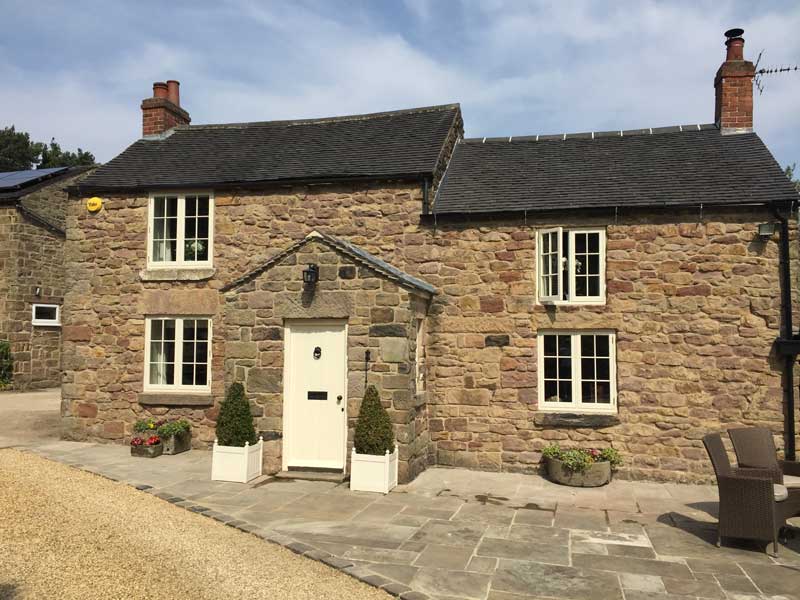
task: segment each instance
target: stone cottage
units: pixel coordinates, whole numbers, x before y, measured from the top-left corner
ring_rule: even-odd
[[[63,252],[65,236],[65,209],[68,196],[66,189],[88,174],[89,167],[56,168],[8,172],[0,172],[0,341],[9,341],[13,363],[12,386],[18,390],[59,387],[61,381],[60,358],[61,333],[60,313],[64,292],[64,271]]]
[[[626,461],[623,476],[699,482],[711,472],[701,442],[702,434],[734,425],[766,425],[785,438],[786,454],[794,452],[792,282],[788,261],[797,194],[753,128],[752,63],[743,59],[743,38],[735,30],[727,37],[727,55],[715,78],[715,123],[623,131],[466,140],[458,104],[346,117],[191,126],[174,81],[154,84],[154,96],[143,101],[143,137],[76,187],[67,218],[68,289],[63,312],[63,417],[65,436],[81,439],[125,441],[136,418],[148,415],[183,417],[193,422],[196,445],[211,443],[220,400],[231,381],[243,381],[259,430],[269,440],[265,458],[270,472],[307,468],[345,471],[364,384],[375,383],[391,416],[400,448],[401,482],[433,464],[496,470],[532,471],[548,443],[617,447]],[[86,211],[90,197],[103,209]]]

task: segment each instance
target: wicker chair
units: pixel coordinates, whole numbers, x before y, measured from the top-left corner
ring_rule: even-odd
[[[800,463],[792,461],[779,461],[774,443],[772,432],[765,428],[743,428],[729,429],[728,433],[733,445],[739,468],[747,468],[766,469],[770,471],[774,482],[785,485],[791,493],[796,490],[800,494]]]
[[[773,550],[772,555],[777,557],[779,532],[789,517],[793,516],[794,504],[787,501],[789,493],[784,486],[773,482],[773,473],[766,469],[753,469],[740,470],[732,467],[721,437],[719,433],[704,435],[703,442],[711,460],[716,475],[719,494],[719,516],[717,546],[720,546],[723,538],[742,538],[772,542]]]

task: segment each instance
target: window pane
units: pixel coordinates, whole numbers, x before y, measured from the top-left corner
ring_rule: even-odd
[[[545,381],[545,402],[559,402],[558,393],[558,383],[555,381]]]
[[[168,217],[177,218],[178,212],[177,205],[178,201],[177,197],[167,197],[167,209],[166,216]]]
[[[206,342],[197,342],[195,352],[195,361],[198,363],[206,363],[208,355],[208,347]]]
[[[182,368],[181,385],[193,385],[194,379],[194,365],[190,363],[191,364],[184,364]]]
[[[581,352],[583,356],[594,356],[594,335],[581,335]]]
[[[199,196],[197,203],[197,214],[201,216],[209,216],[209,196]]]
[[[586,253],[586,234],[579,233],[575,235],[575,250],[576,254],[579,253]]]
[[[596,403],[595,388],[595,382],[587,382],[583,381],[581,388],[582,398],[581,397],[582,402],[587,403]]]
[[[575,286],[575,292],[577,296],[584,296],[588,295],[587,290],[587,278],[580,276],[576,277]]]
[[[158,218],[159,217],[165,217],[165,208],[166,202],[164,197],[154,197],[154,216]]]
[[[570,356],[558,358],[558,379],[571,379],[571,364],[572,360]]]
[[[569,335],[557,335],[558,345],[558,355],[563,356],[571,356],[571,339]]]
[[[162,340],[163,321],[159,319],[155,319],[151,321],[151,340]]]
[[[599,243],[600,233],[591,233],[587,234],[588,240],[588,252],[591,253],[595,253],[595,254],[599,253]]]
[[[208,340],[208,320],[204,319],[196,320],[196,324],[197,340]]]
[[[595,363],[593,359],[587,358],[583,358],[581,361],[581,371],[583,379],[594,379],[595,375]]]
[[[544,377],[547,379],[555,379],[558,377],[557,370],[557,358],[545,358],[544,369]]]
[[[599,277],[593,276],[587,279],[589,284],[588,289],[588,296],[599,296],[600,292],[600,284]]]
[[[544,349],[545,355],[554,356],[556,353],[556,336],[549,335],[544,336]]]
[[[202,386],[207,385],[207,366],[204,364],[197,364],[195,370],[195,385]]]
[[[599,335],[595,336],[596,346],[596,355],[600,356],[609,357],[609,335]]]
[[[597,358],[595,361],[597,369],[597,373],[596,375],[598,380],[609,380],[610,376],[609,359],[605,358]]]
[[[598,382],[596,386],[597,392],[597,402],[600,403],[611,404],[610,386],[610,382]]]
[[[57,306],[44,306],[40,305],[35,307],[35,314],[34,318],[38,320],[48,320],[55,321],[57,318]]]
[[[183,322],[183,337],[184,341],[194,340],[195,328],[195,320],[189,319],[185,319]]]

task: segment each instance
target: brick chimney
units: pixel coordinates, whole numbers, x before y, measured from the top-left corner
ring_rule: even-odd
[[[726,59],[718,69],[715,79],[715,121],[723,134],[749,133],[753,131],[753,80],[755,73],[755,68],[752,62],[744,60],[743,50],[744,46],[743,30],[738,28],[725,31],[727,52]]]
[[[143,136],[158,135],[178,125],[188,125],[191,120],[188,112],[180,107],[179,82],[175,80],[170,80],[165,83],[156,81],[153,85],[153,96],[142,101],[141,105],[143,121]]]

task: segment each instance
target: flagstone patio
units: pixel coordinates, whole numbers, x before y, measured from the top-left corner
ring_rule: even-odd
[[[693,598],[800,598],[800,536],[781,548],[779,559],[770,558],[760,546],[742,544],[716,548],[716,491],[713,487],[617,481],[601,489],[580,489],[557,486],[538,476],[431,468],[411,483],[387,495],[353,492],[345,484],[264,478],[248,485],[210,481],[210,452],[197,451],[150,460],[131,458],[127,447],[66,442],[36,443],[28,448],[44,456],[133,485],[183,507],[260,536],[335,567],[402,598],[520,600],[524,598],[666,600]]]

